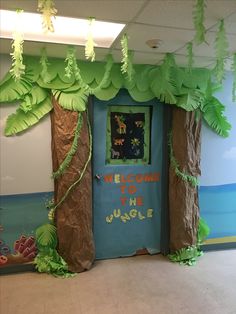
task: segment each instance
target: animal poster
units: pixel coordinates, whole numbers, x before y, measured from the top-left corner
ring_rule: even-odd
[[[110,106],[108,111],[107,122],[107,136],[106,159],[106,164],[141,164],[145,165],[150,163],[150,107],[124,106]]]

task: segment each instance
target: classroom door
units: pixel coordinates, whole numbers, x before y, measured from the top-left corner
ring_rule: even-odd
[[[94,222],[94,233],[96,253],[96,258],[101,259],[135,255],[139,250],[146,249],[152,254],[160,252],[161,230],[161,198],[162,194],[161,187],[162,168],[163,108],[156,100],[140,103],[133,101],[126,91],[122,91],[117,97],[109,101],[101,101],[94,98],[93,121],[93,192]]]

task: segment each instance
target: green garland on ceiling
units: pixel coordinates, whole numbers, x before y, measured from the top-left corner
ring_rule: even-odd
[[[46,83],[50,83],[50,76],[48,72],[48,66],[51,64],[49,64],[46,52],[46,50],[44,47],[41,51],[41,54],[40,63],[42,67],[42,69],[41,76],[45,84]]]
[[[54,32],[54,28],[53,24],[52,19],[57,14],[57,10],[55,7],[54,1],[52,0],[38,0],[38,6],[37,11],[41,13],[42,15],[42,23],[43,29],[45,33],[50,32]]]
[[[204,42],[206,42],[205,37],[206,29],[204,25],[205,17],[205,9],[206,5],[204,0],[196,0],[196,3],[194,7],[193,14],[193,20],[196,33],[195,32],[194,40],[196,43],[198,45]]]
[[[15,80],[15,81],[19,81],[21,78],[25,73],[25,66],[23,63],[23,44],[24,42],[23,35],[20,30],[16,29],[13,33],[13,41],[12,46],[13,52],[11,53],[10,54],[12,58],[12,67],[10,70],[10,72]],[[16,11],[17,15],[16,19],[18,20],[18,23],[23,10],[18,10]],[[19,25],[16,26],[19,27]]]
[[[180,170],[180,166],[176,159],[174,155],[172,141],[172,132],[170,132],[169,137],[169,141],[168,141],[170,153],[170,162],[171,166],[174,170],[177,177],[178,177],[182,180],[189,183],[194,187],[197,187],[199,184],[198,178],[189,174],[185,172]]]
[[[121,49],[122,53],[121,68],[121,72],[122,74],[126,74],[128,81],[128,82],[132,82],[135,72],[133,66],[133,62],[132,62],[134,54],[132,53],[134,52],[129,51],[128,46],[128,38],[127,34],[124,34],[121,39]]]
[[[217,33],[215,41],[216,57],[216,65],[214,71],[217,81],[217,82],[221,84],[224,78],[225,70],[225,59],[228,55],[228,42],[226,37],[224,24],[224,20],[221,20],[219,24],[219,28]]]
[[[95,53],[94,48],[95,44],[93,39],[92,30],[95,19],[91,17],[89,20],[89,30],[86,43],[85,46],[85,58],[90,61],[93,62],[95,61]]]
[[[191,72],[193,67],[194,60],[193,55],[193,46],[192,42],[189,42],[186,47],[187,51],[187,57],[188,63],[187,61],[188,67],[188,71]]]

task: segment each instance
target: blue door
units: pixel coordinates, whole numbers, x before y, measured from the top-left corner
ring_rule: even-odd
[[[139,250],[146,249],[151,254],[160,252],[161,230],[161,182],[162,178],[163,112],[163,106],[155,100],[143,103],[138,103],[133,100],[126,91],[121,91],[117,97],[109,101],[101,101],[94,98],[93,125],[93,183],[94,231],[96,254],[97,259],[111,258],[135,255]]]

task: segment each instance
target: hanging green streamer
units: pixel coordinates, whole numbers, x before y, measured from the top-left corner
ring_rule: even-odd
[[[65,69],[65,76],[66,76],[71,79],[71,75],[74,75],[76,80],[81,88],[86,93],[92,94],[97,93],[104,87],[102,86],[106,86],[108,81],[110,77],[111,70],[114,62],[112,55],[110,53],[107,57],[107,61],[105,65],[105,70],[104,75],[98,86],[94,88],[92,88],[87,84],[84,82],[82,76],[81,76],[79,67],[78,67],[75,55],[75,48],[73,47],[68,47],[67,56],[65,62],[67,62],[67,65]]]
[[[13,38],[12,47],[13,51],[14,52],[10,53],[12,60],[12,66],[10,70],[10,72],[12,75],[15,81],[19,81],[21,78],[25,73],[25,66],[23,63],[23,44],[24,40],[23,39],[23,35],[19,29],[20,29],[20,22],[21,14],[24,10],[18,10],[16,11],[17,15],[17,22],[16,29],[13,33]]]
[[[42,67],[41,77],[42,77],[44,83],[50,83],[51,80],[50,75],[48,72],[48,68],[49,64],[47,57],[46,50],[46,48],[44,48],[41,50],[41,54],[40,63]]]
[[[204,13],[206,5],[204,0],[197,0],[196,4],[194,8],[193,15],[193,20],[196,33],[195,34],[194,40],[198,45],[204,42],[206,42],[205,37],[206,29],[204,25],[205,18]]]
[[[234,53],[233,58],[232,71],[233,69],[233,82],[232,97],[232,101],[235,102],[236,102],[236,53]]]
[[[223,18],[220,22],[218,31],[216,37],[215,41],[216,59],[216,65],[214,71],[217,81],[217,82],[221,84],[224,78],[225,70],[225,59],[228,55],[228,42],[226,36],[224,24],[224,21]]]
[[[63,203],[71,191],[82,179],[89,163],[91,159],[92,155],[92,137],[91,128],[88,115],[88,111],[86,115],[87,117],[87,121],[89,136],[89,152],[87,161],[86,161],[84,166],[81,172],[79,172],[79,178],[74,182],[71,185],[67,190],[58,203],[56,204],[55,205],[53,209],[54,210]]]
[[[187,45],[188,62],[188,71],[191,72],[192,72],[193,64],[193,46],[192,42],[189,42]]]
[[[80,136],[81,130],[83,123],[83,117],[81,113],[79,111],[78,116],[78,120],[76,128],[72,145],[67,155],[63,161],[60,165],[57,171],[53,172],[52,177],[55,179],[62,175],[68,166],[69,166],[71,161],[77,150],[78,146],[78,140]]]
[[[53,16],[54,18],[57,13],[57,9],[55,7],[54,1],[52,0],[38,0],[38,7],[37,11],[41,13],[42,13],[42,24],[44,32],[47,33],[48,31],[53,32],[54,32],[54,28],[52,20],[52,18]]]
[[[87,40],[85,46],[85,58],[89,60],[90,58],[91,62],[95,61],[95,53],[94,49],[95,43],[94,43],[92,30],[93,28],[93,24],[95,20],[94,18],[90,18],[89,21],[89,30]]]
[[[172,142],[172,133],[171,131],[169,135],[169,139],[170,157],[170,161],[171,165],[174,170],[176,175],[183,180],[183,181],[188,182],[194,187],[198,186],[199,184],[198,179],[195,177],[186,173],[181,171],[178,163],[174,156]]]
[[[128,81],[131,82],[133,78],[134,73],[133,64],[132,59],[133,61],[133,52],[130,52],[128,49],[128,38],[126,34],[124,34],[121,39],[122,57],[121,64],[122,62],[121,69],[122,74],[127,74]]]

